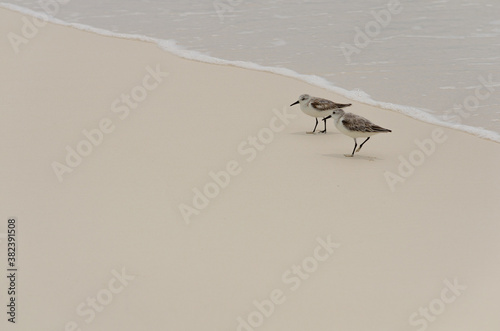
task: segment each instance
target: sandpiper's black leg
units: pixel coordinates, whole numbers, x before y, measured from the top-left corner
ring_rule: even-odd
[[[318,124],[318,120],[316,117],[316,123],[314,128],[312,132],[313,133],[314,133]]]
[[[362,147],[370,138],[369,136],[360,146],[357,150],[358,153],[359,151]]]
[[[326,120],[331,117],[331,115],[322,119],[324,123],[324,130],[320,131],[320,133],[326,133]]]
[[[355,143],[355,145],[351,155],[351,157],[353,157],[356,150],[357,144],[357,142],[355,138],[354,137]]]
[[[323,117],[324,125],[324,131],[323,129],[322,133],[326,133],[327,129],[326,128],[326,120],[332,117],[332,115],[330,115],[328,116],[324,118]]]

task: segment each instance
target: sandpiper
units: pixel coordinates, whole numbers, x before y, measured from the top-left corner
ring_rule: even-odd
[[[342,133],[353,138],[355,142],[355,145],[351,155],[345,154],[346,157],[353,157],[355,152],[359,152],[362,147],[370,138],[372,136],[378,133],[385,132],[392,132],[391,130],[383,128],[379,126],[374,124],[366,118],[350,113],[345,113],[342,109],[338,109],[333,111],[331,116],[334,118],[337,129]],[[357,140],[355,139],[360,137],[368,137],[361,144],[357,150]]]
[[[326,133],[326,120],[331,117],[332,111],[336,109],[340,109],[346,107],[351,106],[351,104],[339,104],[326,99],[316,97],[312,97],[308,94],[304,94],[298,98],[300,99],[289,106],[293,106],[300,103],[300,107],[303,112],[308,115],[316,118],[316,123],[314,128],[312,132],[306,132],[309,134],[315,133],[316,128],[318,124],[318,118],[323,117],[324,126],[324,130],[318,132],[322,133]]]

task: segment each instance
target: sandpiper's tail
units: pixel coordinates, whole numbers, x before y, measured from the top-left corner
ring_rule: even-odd
[[[339,108],[343,108],[351,106],[353,104],[338,104],[337,102],[336,106]]]
[[[372,125],[371,129],[375,132],[392,132],[391,130],[381,127],[377,125]]]

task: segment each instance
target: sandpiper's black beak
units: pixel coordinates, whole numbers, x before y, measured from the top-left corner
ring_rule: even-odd
[[[299,103],[299,101],[297,101],[293,103],[289,106],[291,106],[295,105]]]

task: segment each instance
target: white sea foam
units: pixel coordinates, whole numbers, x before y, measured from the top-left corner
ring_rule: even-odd
[[[398,112],[421,121],[466,132],[484,139],[500,142],[500,134],[483,128],[447,122],[440,119],[430,114],[431,111],[418,108],[391,103],[373,100],[368,94],[358,89],[352,90],[348,90],[334,85],[324,78],[314,75],[307,75],[298,73],[290,69],[268,66],[264,66],[253,62],[243,61],[227,60],[211,56],[195,51],[186,49],[179,45],[174,39],[167,40],[155,38],[139,34],[135,34],[119,33],[78,23],[71,23],[27,8],[12,4],[0,2],[1,7],[53,23],[60,25],[71,27],[105,36],[136,40],[156,43],[162,49],[183,58],[207,63],[223,65],[229,65],[242,68],[273,73],[301,80],[309,84],[326,89],[343,96],[351,100],[373,106]]]

